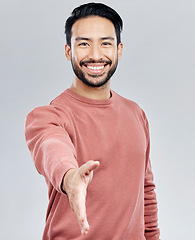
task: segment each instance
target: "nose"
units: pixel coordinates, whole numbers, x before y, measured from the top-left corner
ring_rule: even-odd
[[[96,45],[91,45],[93,46],[90,46],[89,58],[92,60],[98,61],[98,60],[102,59],[102,51],[100,46]]]

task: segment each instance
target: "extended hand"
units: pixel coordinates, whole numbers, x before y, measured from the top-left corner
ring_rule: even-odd
[[[90,160],[79,168],[77,169],[72,169],[67,172],[64,177],[62,186],[63,190],[67,193],[69,200],[70,205],[73,211],[74,211],[78,221],[81,231],[82,234],[85,235],[88,233],[89,229],[89,225],[87,220],[86,211],[86,206],[85,206],[87,187],[88,185],[92,179],[93,175],[93,170],[94,170],[98,167],[100,163],[98,161],[94,161]]]

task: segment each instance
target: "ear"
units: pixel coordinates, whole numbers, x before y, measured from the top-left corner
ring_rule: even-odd
[[[71,61],[71,50],[69,45],[67,43],[65,46],[65,55],[68,61]]]
[[[117,49],[118,53],[118,60],[120,60],[122,56],[123,49],[123,45],[121,41],[118,46],[118,51]]]

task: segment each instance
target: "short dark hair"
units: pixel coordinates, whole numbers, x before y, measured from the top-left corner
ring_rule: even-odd
[[[66,20],[65,27],[66,41],[69,46],[71,46],[71,30],[74,23],[78,20],[82,18],[86,18],[92,16],[97,16],[106,18],[110,20],[113,24],[115,28],[117,39],[117,46],[121,41],[121,33],[123,26],[123,22],[121,18],[117,12],[115,10],[108,6],[104,4],[100,3],[95,3],[94,2],[90,3],[84,4],[78,7],[73,10],[70,17]]]

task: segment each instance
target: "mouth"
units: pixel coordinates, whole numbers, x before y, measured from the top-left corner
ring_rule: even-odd
[[[86,62],[81,65],[84,66],[88,73],[94,75],[102,75],[106,69],[109,64],[111,65],[111,63],[109,62],[96,62],[98,63],[90,62]]]
[[[86,66],[88,69],[96,71],[101,70],[105,67],[105,65],[99,66],[94,66],[86,65]]]

